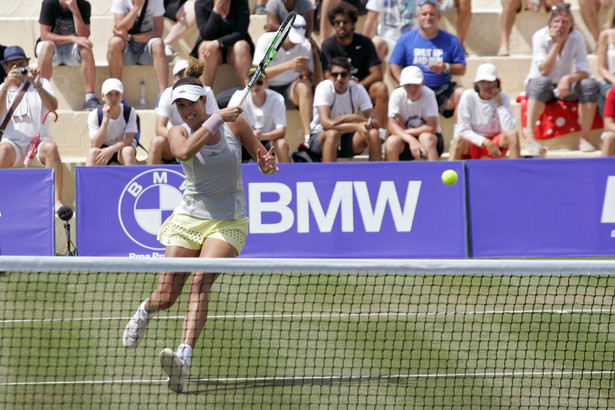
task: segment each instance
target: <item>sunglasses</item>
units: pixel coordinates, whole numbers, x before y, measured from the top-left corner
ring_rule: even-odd
[[[254,82],[256,83],[253,84],[260,86],[262,86],[264,83],[264,81],[260,79]]]
[[[333,78],[337,78],[339,75],[341,78],[345,78],[348,77],[349,73],[350,72],[345,71],[343,72],[331,72],[330,74]]]
[[[570,10],[571,5],[567,3],[562,3],[564,4],[554,5],[551,8],[551,12],[563,11],[563,10],[567,11]]]
[[[338,26],[343,24],[345,25],[349,25],[351,23],[349,19],[346,19],[342,20],[335,20],[332,22],[334,26]]]
[[[420,0],[419,5],[420,6],[427,4],[435,5],[436,6],[438,5],[437,0]]]

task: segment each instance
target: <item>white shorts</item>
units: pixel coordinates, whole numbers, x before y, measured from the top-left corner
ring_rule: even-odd
[[[22,168],[23,162],[26,155],[29,147],[29,143],[18,143],[7,139],[5,135],[0,142],[0,144],[8,143],[14,148],[16,155],[15,161],[12,165],[12,167]],[[31,166],[43,166],[39,156],[40,151],[37,151],[37,153],[30,163]],[[41,140],[41,144],[45,141]]]
[[[151,38],[147,43],[135,42],[126,42],[126,46],[123,53],[124,61],[124,65],[153,65],[153,56],[151,50],[152,44],[157,41],[162,41],[162,38]]]
[[[38,58],[40,55],[43,44],[47,42],[55,44],[56,50],[53,56],[52,61],[52,66],[66,65],[73,66],[77,66],[81,64],[81,57],[79,51],[78,45],[73,43],[62,44],[60,45],[56,44],[51,41],[41,41],[37,43],[35,51],[35,56]]]

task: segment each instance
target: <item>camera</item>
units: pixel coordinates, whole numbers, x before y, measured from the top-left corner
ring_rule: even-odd
[[[24,76],[28,75],[29,69],[26,67],[21,67],[17,69],[19,74],[22,76]]]

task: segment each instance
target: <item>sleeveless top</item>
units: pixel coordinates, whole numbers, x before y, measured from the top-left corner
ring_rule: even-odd
[[[194,217],[205,219],[240,219],[247,216],[246,206],[241,171],[241,157],[242,151],[240,143],[225,123],[219,130],[220,134],[220,141],[214,145],[206,145],[189,161],[179,161],[183,169],[186,179],[186,188],[180,205],[185,212]],[[194,132],[188,125],[182,124],[190,136]]]
[[[606,59],[607,57],[607,63],[608,69],[610,73],[615,73],[615,45],[613,42],[613,31],[612,29],[608,31],[609,37],[607,53]]]

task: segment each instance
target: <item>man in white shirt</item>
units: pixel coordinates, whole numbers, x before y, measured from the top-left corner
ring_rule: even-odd
[[[297,15],[287,37],[275,57],[265,71],[270,89],[280,93],[287,102],[287,108],[298,108],[303,126],[304,135],[308,138],[310,131],[310,122],[312,117],[313,93],[313,79],[319,82],[321,74],[320,61],[314,62],[311,43],[305,38],[306,28],[306,21],[303,16]],[[259,64],[276,33],[271,32],[262,34],[256,45],[253,61],[253,65]],[[288,102],[292,103],[289,107]]]
[[[443,151],[444,143],[438,120],[438,107],[434,91],[424,86],[424,77],[422,71],[416,66],[408,66],[403,69],[400,76],[400,87],[394,90],[389,101],[388,117],[388,126],[390,134],[385,143],[386,160],[391,161],[419,159],[438,160]]]
[[[148,0],[146,9],[143,10],[146,0],[113,0],[111,8],[114,18],[113,37],[109,40],[107,56],[111,78],[121,79],[124,65],[153,65],[157,80],[159,93],[163,92],[168,86],[168,61],[165,51],[165,45],[162,38],[164,26],[164,7],[163,0]]]
[[[183,124],[184,123],[177,110],[176,105],[172,103],[172,86],[166,89],[161,95],[156,110],[156,122],[155,127],[156,135],[152,140],[147,159],[147,165],[160,164],[173,164],[177,163],[170,149],[169,143],[167,139],[169,129],[174,126]],[[219,108],[213,90],[207,86],[203,86],[203,91],[206,98],[206,112],[211,115],[219,110]],[[173,84],[184,77],[185,71],[189,64],[189,60],[180,60],[173,66]]]
[[[380,60],[385,64],[393,49],[395,44],[402,34],[414,28],[415,20],[415,11],[418,0],[369,0],[366,5],[366,9],[368,10],[362,34],[372,39]]]
[[[320,82],[315,91],[313,117],[311,124],[311,132],[309,142],[309,148],[315,155],[321,157],[323,162],[336,162],[338,157],[345,157],[350,158],[361,153],[368,147],[370,161],[382,161],[381,146],[381,141],[378,134],[379,125],[377,119],[373,117],[373,107],[369,95],[363,86],[350,80],[352,67],[346,57],[334,57],[329,64],[328,70],[330,74],[329,79]],[[363,115],[356,114],[359,109]]]
[[[532,61],[530,71],[526,81],[526,91],[528,99],[527,112],[527,125],[524,131],[528,145],[527,150],[532,155],[539,154],[542,148],[535,138],[534,127],[539,117],[544,111],[546,103],[557,100],[570,101],[579,101],[579,107],[578,111],[581,122],[581,134],[579,147],[580,151],[589,152],[594,151],[595,147],[588,141],[589,135],[596,111],[598,93],[600,86],[598,82],[591,77],[587,56],[586,42],[583,36],[579,31],[574,29],[574,23],[569,4],[564,4],[553,6],[549,14],[548,25],[535,33],[532,38]]]
[[[259,79],[255,81],[248,95],[240,106],[243,110],[242,115],[252,129],[255,135],[269,151],[272,145],[273,145],[278,162],[290,162],[289,146],[285,137],[287,121],[286,118],[286,109],[284,99],[281,94],[267,88],[267,75],[263,72]],[[229,102],[229,106],[239,106],[240,98],[242,94],[242,89],[234,93]],[[246,85],[248,83],[258,68],[254,66],[247,71]],[[248,160],[252,157],[244,150],[244,158]]]
[[[28,68],[29,59],[22,48],[18,46],[11,46],[6,48],[2,65],[7,75],[4,82],[0,86],[0,117],[3,121],[16,98],[18,98],[21,86],[27,83],[28,87],[7,124],[0,141],[0,168],[20,167],[24,162],[30,145],[35,135],[40,133],[40,142],[37,153],[33,160],[32,164],[40,163],[48,168],[54,168],[55,196],[55,212],[64,204],[62,197],[63,168],[57,145],[51,139],[48,123],[43,124],[47,112],[57,110],[58,104],[51,83],[46,79],[41,77],[38,68]],[[20,69],[28,69],[26,74],[21,74]]]

